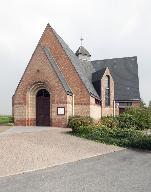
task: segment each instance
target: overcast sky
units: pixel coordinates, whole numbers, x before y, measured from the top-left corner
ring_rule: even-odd
[[[151,0],[40,0],[6,0],[1,1],[0,10],[0,114],[11,114],[11,99],[13,94],[39,39],[44,29],[48,22],[66,42],[74,52],[80,44],[81,32],[84,39],[84,45],[91,54],[93,59],[100,59],[131,56],[138,56],[140,87],[141,98],[147,103],[151,98],[151,10]]]

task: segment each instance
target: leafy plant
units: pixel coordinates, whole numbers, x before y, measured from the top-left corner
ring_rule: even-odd
[[[107,117],[102,117],[100,120],[100,124],[105,126],[109,128],[114,128],[119,126],[119,123],[117,118],[112,116],[105,116]]]
[[[129,121],[132,125],[133,126],[135,122],[135,125],[136,129],[142,130],[146,129],[150,129],[151,127],[151,111],[150,109],[146,107],[141,107],[143,108],[128,108],[124,114],[122,115],[126,114],[131,116],[133,118],[129,119]],[[119,117],[120,119],[120,116]]]
[[[120,115],[117,117],[119,123],[119,127],[122,128],[136,128],[137,124],[137,122],[136,118],[132,115],[127,113],[124,113]]]
[[[72,128],[73,130],[74,128],[75,133],[79,128],[79,127],[83,125],[83,126],[87,126],[93,123],[93,119],[91,117],[87,116],[72,116],[74,117],[69,117],[68,123],[68,127]]]
[[[95,127],[95,125],[91,125],[87,126],[80,126],[75,133],[75,131],[73,128],[73,134],[74,134],[81,137],[109,144],[112,144],[125,147],[131,147],[135,148],[146,149],[151,150],[151,136],[148,136],[146,135],[141,131],[133,129],[129,129],[125,128],[124,129],[118,128],[109,128],[105,126]]]

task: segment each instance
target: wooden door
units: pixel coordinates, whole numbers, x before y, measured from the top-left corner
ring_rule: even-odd
[[[50,126],[50,96],[49,92],[44,89],[40,90],[39,90],[36,97],[36,125],[39,126]]]

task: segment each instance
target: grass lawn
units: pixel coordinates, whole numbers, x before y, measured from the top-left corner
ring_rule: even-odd
[[[0,126],[3,125],[7,126],[8,125],[12,125],[13,121],[13,120],[12,116],[8,115],[0,115]]]

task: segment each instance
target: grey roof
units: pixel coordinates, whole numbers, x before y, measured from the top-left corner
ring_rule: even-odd
[[[59,41],[65,52],[68,57],[75,68],[79,76],[83,82],[86,88],[91,96],[96,98],[100,100],[100,98],[95,89],[93,85],[92,86],[92,82],[87,75],[89,72],[89,74],[93,72],[91,71],[90,71],[84,67],[83,62],[85,61],[81,61],[69,47],[60,36],[56,33],[54,29],[53,30],[53,31],[55,35]],[[93,68],[94,67],[90,65],[90,63],[88,63],[89,67],[94,70]],[[86,72],[87,70],[87,74]]]
[[[93,73],[92,74],[92,82],[98,81],[99,80],[100,82],[100,78],[101,80],[107,68],[103,68]]]
[[[95,70],[92,65],[91,62],[92,61],[82,60],[80,59],[81,64],[83,68],[84,73],[92,84],[92,73],[96,72],[95,71]]]
[[[108,59],[102,60],[96,60],[91,62],[96,72],[104,68],[108,67],[114,80],[115,84],[115,100],[139,100],[140,98],[139,87],[138,70],[137,57],[127,57],[123,58]]]
[[[72,92],[68,84],[67,83],[67,82],[64,76],[59,68],[59,67],[56,62],[49,49],[47,48],[43,48],[44,51],[49,61],[49,62],[52,66],[56,74],[61,82],[63,87],[64,87],[65,90],[68,95],[72,95]]]
[[[93,85],[97,92],[100,97],[101,98],[102,98],[101,93],[101,81],[100,81],[102,78],[107,68],[103,68],[93,73],[92,74],[92,81]]]
[[[82,46],[80,46],[76,52],[76,54],[78,57],[81,53],[81,55],[90,57],[91,56],[89,52]]]

